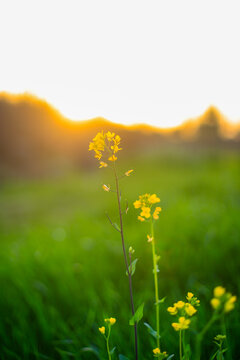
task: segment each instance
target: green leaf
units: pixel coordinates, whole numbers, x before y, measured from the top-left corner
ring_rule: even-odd
[[[166,297],[161,298],[163,299],[157,300],[159,301],[155,303],[155,305],[159,304],[164,303],[164,302],[166,298]]]
[[[134,324],[139,322],[142,318],[143,317],[143,313],[144,303],[142,303],[138,308],[133,316],[129,321],[129,325],[134,326]]]
[[[127,357],[121,354],[119,354],[119,360],[129,360]]]
[[[117,223],[115,223],[113,224],[117,231],[118,229],[119,233],[121,231]]]
[[[172,354],[170,354],[172,355],[168,356],[167,360],[173,359],[172,358],[176,355]]]
[[[97,348],[91,347],[85,347],[80,350],[83,352],[90,352],[94,354],[99,360],[100,358],[99,353]]]
[[[131,264],[130,264],[128,268],[129,272],[131,275],[132,276],[135,272],[136,268],[136,264],[138,260],[137,258],[133,260]],[[126,274],[128,277],[128,273],[126,270]]]
[[[111,348],[110,355],[113,355],[116,348],[116,345],[112,350]]]
[[[144,324],[147,328],[148,331],[150,335],[151,335],[156,339],[161,337],[159,335],[158,337],[157,331],[154,330],[148,323],[144,322]]]

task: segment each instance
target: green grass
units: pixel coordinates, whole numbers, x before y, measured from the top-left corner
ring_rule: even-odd
[[[81,352],[81,348],[93,345],[98,347],[105,359],[104,341],[98,331],[105,316],[115,316],[117,321],[113,328],[111,340],[119,352],[133,360],[132,328],[128,326],[130,315],[128,286],[119,235],[111,226],[106,218],[105,211],[117,222],[116,194],[104,192],[101,188],[102,183],[113,184],[113,178],[110,169],[93,169],[86,172],[60,178],[37,181],[17,181],[2,185],[0,191],[0,359],[94,359],[94,354]],[[160,297],[168,296],[161,308],[161,328],[163,348],[170,353],[177,353],[178,334],[171,328],[171,318],[165,310],[174,301],[184,299],[187,290],[194,292],[202,301],[195,327],[201,328],[212,312],[209,303],[213,286],[222,285],[235,294],[239,295],[240,281],[240,216],[240,157],[237,153],[177,152],[158,154],[151,153],[127,160],[119,160],[118,166],[124,171],[134,168],[134,176],[122,179],[123,199],[128,198],[130,209],[124,220],[127,245],[133,246],[139,259],[133,279],[135,300],[138,305],[145,301],[144,320],[154,326],[153,286],[151,248],[146,239],[148,226],[137,221],[137,211],[133,209],[132,203],[141,194],[146,192],[157,193],[161,199],[162,212],[156,226],[157,248],[161,256],[159,280],[160,286]],[[233,360],[239,357],[238,340],[240,330],[239,305],[227,318],[229,341]],[[152,359],[152,342],[142,322],[139,327],[141,359]],[[208,359],[214,350],[213,337],[222,331],[220,325],[216,324],[215,328],[209,331],[204,342],[203,359]],[[194,330],[187,332],[194,338]]]

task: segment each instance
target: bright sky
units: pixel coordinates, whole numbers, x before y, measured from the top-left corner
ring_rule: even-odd
[[[128,124],[144,122],[162,127],[174,126],[189,118],[198,116],[211,104],[215,105],[228,117],[235,122],[240,120],[240,20],[240,2],[231,0],[188,0],[123,0],[119,1],[113,0],[7,0],[0,3],[0,91],[7,91],[13,93],[30,92],[48,101],[66,116],[75,120],[79,120],[102,116],[112,121]]]

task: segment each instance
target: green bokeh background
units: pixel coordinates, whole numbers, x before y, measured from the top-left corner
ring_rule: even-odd
[[[133,359],[133,330],[128,324],[130,313],[128,283],[125,273],[120,237],[106,219],[106,210],[114,222],[118,219],[115,193],[106,193],[101,188],[103,183],[114,186],[113,175],[110,168],[100,170],[96,167],[73,174],[43,180],[21,180],[2,183],[0,190],[0,283],[1,287],[0,306],[0,359],[95,359],[94,353],[82,352],[82,348],[92,346],[99,350],[102,358],[106,358],[103,339],[98,330],[106,316],[113,316],[118,319],[112,331],[111,344],[117,347],[116,352]],[[222,285],[234,294],[239,295],[240,279],[240,154],[233,151],[203,151],[169,150],[157,154],[151,151],[117,161],[120,174],[129,169],[134,169],[133,175],[121,181],[123,203],[127,198],[130,212],[124,217],[124,223],[127,246],[133,246],[138,260],[136,271],[133,277],[135,304],[145,303],[143,320],[154,326],[154,302],[151,247],[147,242],[148,224],[137,222],[137,212],[132,205],[139,195],[146,192],[155,193],[160,196],[163,210],[155,227],[158,252],[161,256],[159,277],[160,297],[167,297],[161,308],[162,347],[170,354],[177,353],[178,335],[171,327],[172,317],[165,311],[175,300],[184,300],[187,291],[193,291],[201,301],[197,320],[188,334],[193,340],[196,328],[201,329],[212,313],[209,303],[214,286]],[[239,305],[226,319],[231,359],[239,359],[239,345],[240,323]],[[139,329],[141,359],[152,359],[153,341],[141,321]],[[213,337],[223,331],[218,323],[207,334],[204,342],[203,359],[209,359],[215,348]]]

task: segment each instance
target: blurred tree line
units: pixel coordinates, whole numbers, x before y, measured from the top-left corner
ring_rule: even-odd
[[[74,122],[65,118],[47,103],[30,95],[10,96],[3,94],[0,98],[0,177],[25,176],[36,176],[48,174],[53,174],[82,167],[91,167],[93,163],[92,158],[88,153],[88,144],[98,131],[105,130],[116,132],[123,138],[123,147],[129,151],[143,151],[149,148],[158,151],[164,147],[183,147],[200,148],[213,147],[217,149],[222,148],[235,148],[240,149],[240,132],[236,133],[230,137],[226,137],[230,125],[222,119],[222,115],[213,107],[209,108],[204,115],[194,121],[190,121],[179,127],[171,130],[162,130],[145,125],[127,127],[109,122],[102,118],[79,122]],[[123,149],[123,155],[127,156]]]

